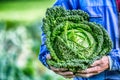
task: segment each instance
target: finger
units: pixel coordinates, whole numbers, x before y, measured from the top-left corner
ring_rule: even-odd
[[[65,76],[73,76],[74,75],[73,72],[58,72],[58,74]]]
[[[85,73],[85,70],[80,70],[78,71],[76,72],[78,73]]]
[[[100,66],[94,66],[96,67],[92,67],[87,69],[83,71],[82,71],[77,72],[83,74],[92,73],[99,73],[101,69]]]
[[[96,67],[89,68],[85,71],[88,73],[100,73],[101,69],[101,67],[99,66],[94,66]]]
[[[59,68],[60,71],[65,72],[63,71],[68,71],[68,69],[64,68]]]
[[[54,71],[55,72],[59,72],[60,71],[59,68],[57,68],[50,66],[50,69]]]
[[[101,59],[96,61],[90,66],[94,67],[92,66],[97,66],[101,64],[102,64],[102,60]]]
[[[68,69],[64,68],[57,68],[50,66],[50,69],[54,71],[61,71],[59,72],[63,71],[61,72],[68,71]]]
[[[76,76],[85,77],[87,78],[97,74],[99,73],[90,73],[88,74],[76,74]]]
[[[63,76],[66,78],[74,78],[76,76],[73,75],[71,76]]]

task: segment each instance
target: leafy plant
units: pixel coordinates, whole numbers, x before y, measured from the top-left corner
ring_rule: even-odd
[[[78,70],[82,70],[88,68],[93,62],[94,61],[100,58],[104,55],[108,55],[106,54],[109,53],[112,47],[112,42],[106,31],[101,25],[91,22],[89,22],[89,15],[85,12],[81,10],[66,10],[62,7],[51,7],[53,8],[48,8],[46,12],[46,16],[43,20],[43,26],[42,28],[43,30],[46,35],[46,43],[47,47],[49,50],[52,58],[51,60],[47,60],[47,63],[52,66],[59,68],[67,68],[75,73]]]

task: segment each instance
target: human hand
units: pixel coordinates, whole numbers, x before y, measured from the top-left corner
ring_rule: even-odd
[[[97,60],[90,66],[91,67],[83,71],[78,71],[76,75],[75,73],[76,76],[86,77],[90,77],[94,75],[98,74],[109,68],[109,60],[107,56],[103,56],[100,60]]]
[[[50,69],[55,72],[55,73],[60,75],[66,78],[73,78],[74,76],[73,72],[69,71],[67,70],[69,69],[61,68],[57,68],[50,66]]]
[[[74,77],[73,72],[68,71],[68,69],[62,68],[57,68],[50,66],[50,69],[55,72],[55,73],[65,77],[66,78],[73,78]],[[51,58],[50,54],[47,54],[46,57],[47,59],[51,59]]]

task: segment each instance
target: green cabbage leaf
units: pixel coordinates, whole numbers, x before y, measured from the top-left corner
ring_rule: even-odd
[[[93,22],[89,22],[89,15],[85,12],[81,10],[66,10],[62,7],[53,7],[47,9],[45,18],[43,18],[43,24],[42,28],[44,32],[46,35],[46,44],[52,58],[49,60],[47,60],[47,63],[51,66],[53,66],[57,68],[66,68],[71,71],[75,73],[79,70],[83,70],[89,67],[95,60],[99,59],[103,56],[108,54],[112,48],[112,42],[107,32],[102,26],[98,24]]]

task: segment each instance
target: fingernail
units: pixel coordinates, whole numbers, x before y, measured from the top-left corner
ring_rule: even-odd
[[[90,65],[90,67],[94,67],[94,65]]]

